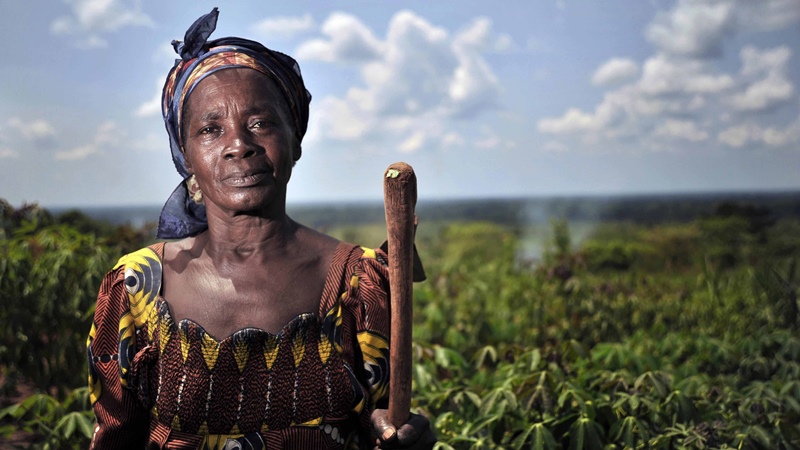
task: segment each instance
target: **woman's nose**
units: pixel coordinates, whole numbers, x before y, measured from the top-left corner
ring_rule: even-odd
[[[224,150],[224,159],[245,158],[255,155],[257,150],[252,138],[246,130],[239,130],[237,129],[228,133],[230,134],[228,142]]]

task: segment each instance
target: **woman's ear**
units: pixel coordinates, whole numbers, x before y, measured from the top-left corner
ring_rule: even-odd
[[[189,175],[193,175],[193,172],[191,163],[185,152],[183,153],[184,165],[184,166]]]

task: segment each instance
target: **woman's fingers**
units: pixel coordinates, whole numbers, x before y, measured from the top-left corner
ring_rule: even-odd
[[[373,426],[373,431],[376,438],[376,443],[379,444],[393,442],[396,440],[396,430],[394,426],[392,426],[388,416],[388,410],[384,409],[375,409],[371,415],[371,419]]]
[[[396,434],[398,443],[401,447],[405,447],[419,440],[421,436],[430,430],[430,424],[428,419],[424,416],[412,414],[408,421],[397,430]]]
[[[434,434],[430,428],[430,422],[426,417],[416,414],[412,414],[407,422],[398,429],[392,426],[388,418],[388,414],[387,410],[379,410],[374,410],[371,417],[376,437],[376,449],[400,449],[423,450],[431,449],[437,440]]]

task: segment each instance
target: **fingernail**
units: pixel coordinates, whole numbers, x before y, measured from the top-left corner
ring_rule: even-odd
[[[388,427],[383,431],[382,438],[385,442],[386,441],[392,438],[396,431],[393,427]]]

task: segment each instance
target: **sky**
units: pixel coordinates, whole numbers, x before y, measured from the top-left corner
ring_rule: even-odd
[[[181,179],[173,167],[159,106],[162,84],[176,56],[170,44],[198,17],[218,5],[221,14],[213,38],[236,36],[252,39],[297,58],[312,98],[309,129],[289,186],[289,203],[376,200],[382,198],[382,175],[388,164],[404,160],[416,169],[420,199],[800,190],[800,0],[595,0],[413,1],[355,0],[289,2],[226,0],[0,0],[0,39],[6,43],[0,70],[0,196],[13,204],[36,202],[46,206],[155,205],[163,203]]]

